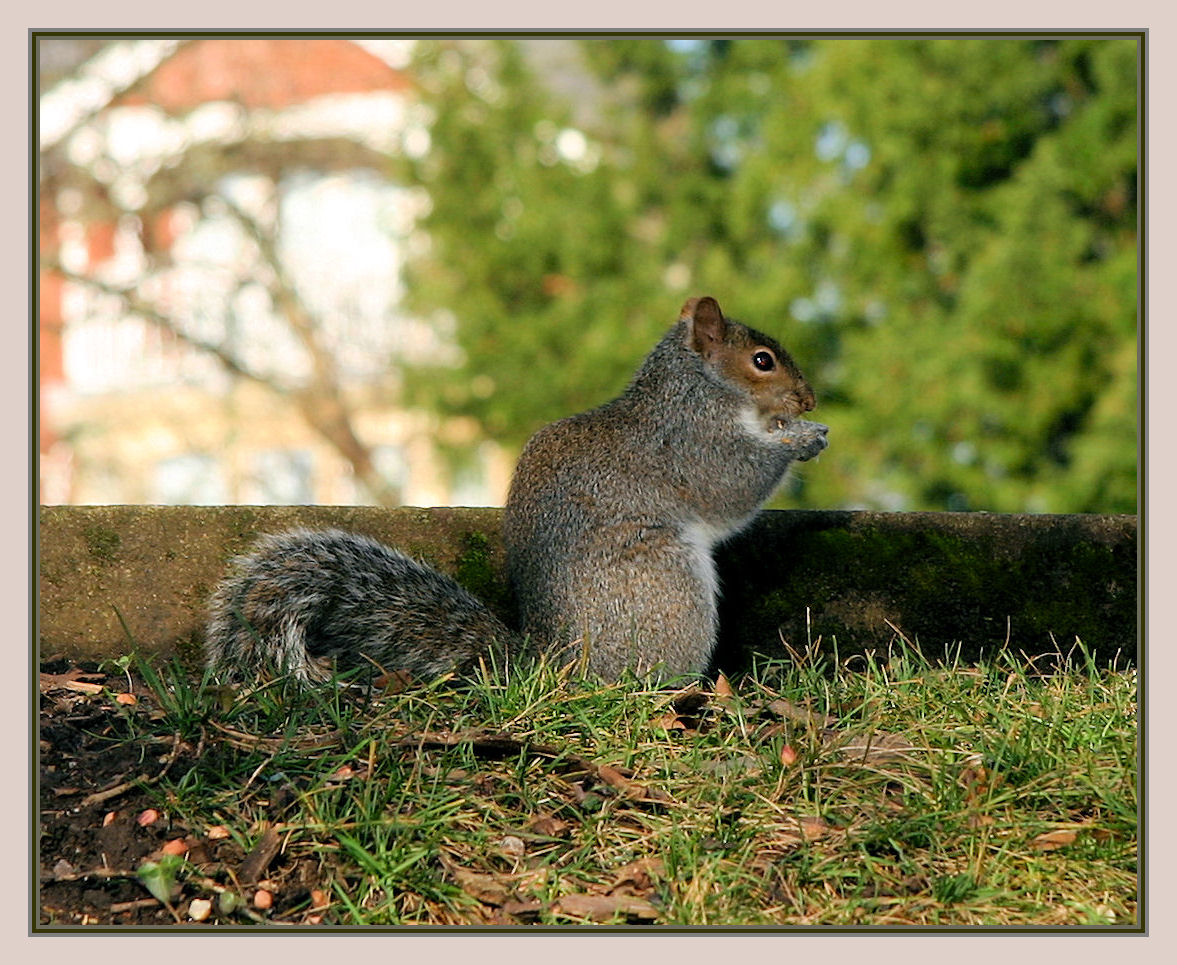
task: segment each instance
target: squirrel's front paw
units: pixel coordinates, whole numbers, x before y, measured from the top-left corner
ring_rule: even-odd
[[[798,419],[785,422],[778,420],[776,435],[779,442],[793,449],[797,461],[806,461],[816,456],[828,446],[828,437],[829,427],[823,424]]]

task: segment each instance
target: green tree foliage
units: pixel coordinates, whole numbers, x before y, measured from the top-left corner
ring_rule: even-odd
[[[430,193],[431,210],[424,222],[431,243],[425,253],[411,261],[406,272],[409,306],[454,327],[462,358],[459,368],[418,369],[405,374],[410,399],[450,415],[474,416],[488,436],[518,448],[538,426],[615,394],[624,383],[626,369],[634,367],[677,306],[661,304],[662,318],[647,318],[642,303],[664,293],[658,277],[659,252],[636,238],[629,227],[640,215],[632,201],[626,202],[612,166],[600,163],[599,147],[570,125],[567,109],[545,94],[510,41],[422,42],[415,67],[424,98],[432,110],[431,149],[408,173]]]
[[[580,41],[596,119],[579,131],[510,41],[423,44],[418,64],[424,97],[435,113],[432,148],[412,172],[434,200],[424,226],[434,244],[414,262],[409,288],[418,311],[450,310],[463,368],[413,374],[414,401],[474,417],[488,434],[517,447],[538,424],[611,397],[688,295],[713,293],[731,314],[782,338],[817,388],[819,417],[832,425],[831,448],[819,463],[801,467],[788,498],[790,505],[1068,512],[1136,511],[1136,284],[1137,38],[1114,37],[1016,37],[740,38],[730,39],[591,38]]]

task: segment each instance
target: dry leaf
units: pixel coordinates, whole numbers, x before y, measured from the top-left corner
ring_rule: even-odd
[[[813,816],[805,816],[797,819],[798,829],[804,840],[817,840],[829,833],[833,829],[822,818]]]
[[[915,750],[915,746],[901,735],[878,733],[852,736],[842,744],[843,736],[841,732],[827,728],[823,733],[823,743],[834,748],[835,752],[843,759],[858,762],[872,762],[902,758]]]
[[[628,778],[622,774],[620,770],[609,765],[600,765],[597,769],[597,774],[603,781],[611,786],[624,791],[632,787],[634,783]]]
[[[649,891],[653,884],[653,879],[665,876],[665,868],[663,860],[656,856],[649,856],[630,863],[619,869],[613,883],[608,890],[610,894],[622,892],[631,893],[635,890],[645,892]]]
[[[719,701],[727,700],[733,697],[735,693],[729,682],[724,674],[720,673],[715,680],[714,694]]]
[[[1060,829],[1040,834],[1030,841],[1031,848],[1044,851],[1056,850],[1074,843],[1079,832],[1074,829]]]
[[[512,897],[510,889],[493,875],[472,872],[451,863],[446,863],[447,868],[460,888],[469,895],[484,903],[497,906],[502,905]]]
[[[969,803],[974,803],[985,798],[1002,783],[1003,779],[1002,775],[987,769],[979,764],[967,766],[961,773],[960,782],[966,789],[966,798]]]
[[[617,769],[607,765],[599,765],[596,770],[597,776],[607,784],[619,790],[623,796],[628,800],[648,802],[667,803],[672,800],[669,794],[661,789],[648,787],[625,776]]]
[[[561,897],[552,907],[553,912],[571,917],[601,922],[608,922],[619,916],[640,921],[655,921],[659,913],[650,903],[638,897],[627,895],[612,895],[608,896],[584,894],[573,894]]]
[[[57,674],[39,673],[39,690],[43,693],[53,689],[67,689],[90,694],[102,693],[103,688],[102,684],[91,682],[84,682],[82,678],[104,680],[105,676],[101,674],[88,673],[74,666],[64,674]]]
[[[552,837],[562,837],[570,826],[569,822],[550,815],[541,815],[528,822],[527,827],[534,834]]]
[[[687,726],[679,716],[679,715],[671,711],[659,718],[654,722],[656,726],[659,726],[666,730],[688,730]]]
[[[526,847],[524,843],[519,837],[508,835],[502,838],[498,843],[498,849],[500,853],[512,857],[522,857],[526,852]]]
[[[103,685],[76,680],[66,682],[63,686],[67,689],[87,694],[94,695],[101,694],[104,688]]]
[[[411,674],[403,670],[395,670],[376,677],[373,681],[373,686],[390,694],[398,694],[415,687],[416,682]]]
[[[834,717],[816,712],[807,707],[782,699],[776,699],[765,705],[766,709],[779,716],[808,726],[825,727],[830,727],[837,721]]]
[[[677,714],[684,716],[695,716],[709,703],[710,695],[695,686],[675,695],[671,702],[671,706]]]

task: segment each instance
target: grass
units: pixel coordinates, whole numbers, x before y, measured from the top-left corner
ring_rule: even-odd
[[[1135,926],[1138,918],[1136,670],[1095,666],[1079,646],[1048,673],[1005,653],[977,667],[927,662],[899,639],[885,658],[802,657],[788,663],[764,663],[725,692],[649,691],[634,682],[589,686],[545,665],[391,693],[364,695],[329,687],[303,694],[274,684],[248,694],[196,687],[182,672],[142,669],[155,701],[141,701],[120,741],[172,737],[191,750],[151,789],[173,822],[199,841],[221,826],[230,834],[202,863],[190,858],[175,869],[174,905],[181,914],[194,898],[220,899],[210,923],[282,922],[341,925],[650,923],[675,926]],[[241,880],[241,867],[268,847],[260,884]],[[263,913],[250,904],[258,886],[272,891],[275,904]]]

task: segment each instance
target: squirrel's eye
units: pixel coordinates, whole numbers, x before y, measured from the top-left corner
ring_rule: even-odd
[[[762,350],[755,353],[752,357],[753,364],[760,370],[764,372],[772,371],[776,364],[773,355],[767,351]]]

